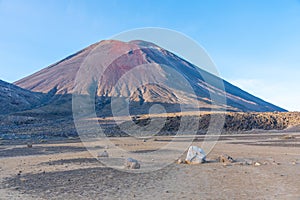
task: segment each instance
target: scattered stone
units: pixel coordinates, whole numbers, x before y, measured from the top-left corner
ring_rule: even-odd
[[[261,163],[257,162],[256,163],[255,161],[254,166],[261,166]]]
[[[184,160],[180,159],[178,159],[177,162],[177,164],[184,164],[185,163]]]
[[[188,164],[200,164],[205,162],[206,160],[206,155],[204,151],[200,148],[196,146],[190,146],[186,157],[185,162]]]
[[[236,161],[230,156],[226,154],[222,155],[220,155],[218,159],[219,162],[224,163],[232,163]]]
[[[32,143],[27,143],[27,147],[30,148],[34,147],[33,146]]]
[[[128,158],[125,162],[125,168],[130,169],[139,169],[140,167],[140,165],[138,161],[132,158]]]
[[[143,142],[146,142],[148,140],[144,139],[143,138]]]
[[[28,180],[24,178],[20,178],[21,183],[22,182],[26,182]]]
[[[281,163],[277,162],[274,161],[272,164],[277,165],[281,165]]]
[[[253,165],[253,161],[249,159],[245,159],[243,163],[243,165]]]
[[[109,157],[108,153],[105,149],[103,152],[99,152],[98,155],[98,157]]]
[[[283,139],[295,139],[295,136],[291,135],[284,135],[280,138]]]

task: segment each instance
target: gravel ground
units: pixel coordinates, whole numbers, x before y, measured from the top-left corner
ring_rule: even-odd
[[[139,169],[126,171],[109,168],[105,166],[92,157],[90,153],[81,149],[82,143],[45,144],[38,148],[58,149],[53,153],[45,152],[41,154],[34,154],[30,148],[23,148],[26,156],[14,156],[14,150],[4,151],[9,155],[0,157],[0,176],[1,180],[0,191],[1,199],[300,199],[300,193],[300,147],[283,146],[279,144],[295,142],[299,143],[300,134],[295,133],[293,139],[282,140],[282,134],[272,135],[256,135],[256,137],[231,136],[219,142],[208,156],[209,162],[199,165],[191,165],[170,163],[168,166],[156,171],[137,173]],[[215,161],[219,154],[227,154],[239,161],[235,163],[220,163]],[[156,141],[147,141],[149,148],[153,149],[156,143],[164,143],[171,138],[165,136]],[[113,155],[107,159],[126,159]],[[276,146],[260,145],[251,145],[255,143],[259,144],[270,143]],[[164,155],[173,151],[162,151],[162,163]],[[244,160],[250,160],[254,164],[245,164]],[[120,138],[125,143],[129,143],[129,139]],[[197,141],[193,144],[201,146],[201,142]],[[141,140],[139,146],[146,143]],[[14,148],[14,146],[5,146],[5,148]],[[98,147],[101,152],[101,146]]]

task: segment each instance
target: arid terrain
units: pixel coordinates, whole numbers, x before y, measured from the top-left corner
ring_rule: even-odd
[[[166,164],[167,166],[155,171],[142,172],[148,164],[141,162],[141,169],[127,170],[123,169],[122,163],[127,158],[116,151],[116,147],[130,151],[138,150],[147,157],[148,151],[152,151],[169,143],[172,139],[179,144],[185,141],[188,137],[157,136],[138,140],[129,137],[123,138],[110,138],[115,146],[103,146],[102,142],[92,141],[84,144],[91,150],[87,151],[78,138],[61,141],[51,141],[41,144],[33,144],[31,149],[25,144],[10,145],[6,143],[0,147],[0,199],[300,199],[300,133],[269,133],[245,135],[223,135],[219,137],[215,147],[207,156],[207,162],[199,165],[177,164],[175,156],[172,163],[164,163],[167,157],[172,157],[176,150],[163,151],[160,157],[155,158],[154,162]],[[110,154],[107,160],[117,163],[112,169],[96,159],[93,154],[105,150]],[[232,163],[220,163],[217,158],[224,154],[230,155],[236,161]],[[193,144],[201,147],[206,136],[197,136],[194,140]],[[183,152],[182,158],[186,157]]]
[[[12,83],[0,81],[0,199],[148,199],[300,199],[300,170],[300,112],[292,112],[265,101],[208,72],[167,50],[150,42],[139,40],[126,42],[114,40],[103,40],[73,54],[37,72]],[[197,150],[199,146],[206,152],[200,165],[189,165],[189,160],[185,160],[189,147]]]
[[[16,1],[0,0],[0,62],[0,200],[130,200],[135,199],[148,200],[221,200],[225,199],[234,200],[300,200],[300,97],[299,92],[300,78],[299,56],[300,48],[300,0],[288,1],[145,1],[54,1]]]

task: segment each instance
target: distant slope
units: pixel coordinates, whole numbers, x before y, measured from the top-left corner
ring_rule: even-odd
[[[26,110],[31,109],[41,104],[44,98],[44,95],[26,90],[9,83],[0,80],[0,114],[6,114],[14,112]]]
[[[225,81],[203,70],[172,53],[154,44],[143,41],[138,41],[124,42],[112,40],[106,40],[92,45],[42,70],[20,80],[14,83],[20,87],[37,92],[47,93],[50,91],[56,94],[72,94],[74,91],[74,82],[78,71],[83,61],[95,47],[101,54],[106,55],[105,59],[110,59],[114,60],[106,69],[103,77],[99,78],[97,71],[104,71],[101,67],[94,69],[93,78],[96,82],[88,82],[80,90],[81,94],[89,94],[89,90],[92,84],[96,84],[97,88],[96,92],[99,97],[130,97],[132,101],[137,101],[141,105],[149,103],[180,104],[184,102],[193,102],[198,101],[201,109],[206,110],[210,109],[213,103],[210,94],[212,93],[218,96],[226,96],[227,101],[227,105],[218,105],[218,109],[222,110],[237,111],[255,111],[260,112],[287,111],[281,108],[256,97]],[[174,77],[164,66],[169,66],[177,72],[181,74],[187,80],[197,96],[195,97],[185,91],[181,91],[176,86],[178,77]],[[115,85],[122,76],[137,66],[148,64],[153,73],[145,78],[145,74],[143,70],[136,68],[134,72],[129,77],[130,82],[121,82],[121,86],[116,90]],[[157,80],[159,76],[161,81],[172,83],[168,85],[149,85],[146,81],[153,80]],[[225,91],[216,83],[224,82]],[[141,88],[134,88],[137,83],[144,86]],[[177,97],[175,93],[182,95]]]

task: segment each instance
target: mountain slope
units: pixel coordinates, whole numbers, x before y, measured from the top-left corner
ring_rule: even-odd
[[[212,95],[218,98],[226,95],[227,105],[222,104],[215,106],[217,109],[235,111],[284,111],[286,110],[264,101],[213,75],[203,70],[168,51],[154,44],[143,41],[136,41],[124,42],[112,40],[107,40],[92,45],[40,71],[18,81],[14,83],[23,88],[37,92],[47,93],[50,91],[60,95],[76,93],[84,95],[88,94],[95,93],[100,97],[108,97],[129,98],[133,101],[139,103],[133,105],[144,105],[148,103],[179,104],[199,104],[200,109],[207,110],[211,108],[213,103]],[[98,58],[96,64],[86,65],[85,62],[94,56]],[[195,93],[194,95],[183,87],[185,80]],[[224,84],[225,91],[221,88],[220,83]],[[81,65],[86,68],[82,73]],[[80,78],[81,84],[75,81]],[[153,82],[158,84],[148,84]]]
[[[9,83],[0,80],[0,113],[2,114],[6,114],[14,112],[26,110],[31,109],[41,104],[44,98],[44,95],[26,90]]]

